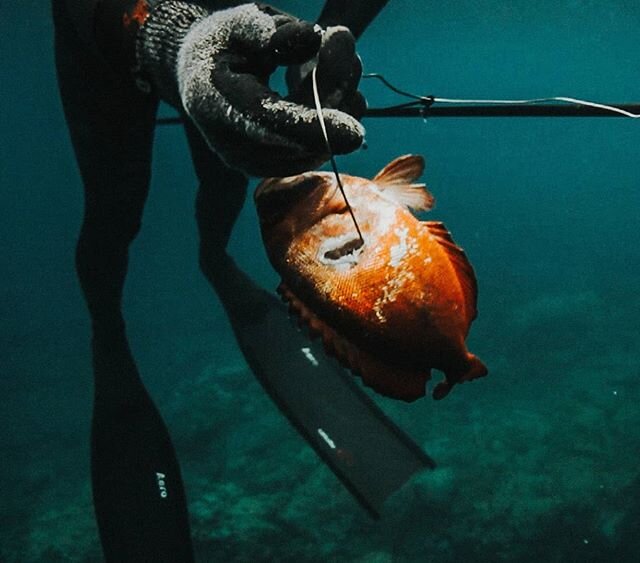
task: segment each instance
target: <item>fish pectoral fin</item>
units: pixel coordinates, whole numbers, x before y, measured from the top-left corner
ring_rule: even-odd
[[[421,223],[426,226],[430,234],[433,236],[446,252],[455,270],[465,297],[465,304],[468,315],[469,322],[476,318],[477,314],[477,282],[473,268],[467,258],[463,249],[455,244],[451,235],[443,223],[438,221],[425,221]]]
[[[426,188],[425,184],[386,184],[378,186],[384,190],[384,193],[400,205],[418,211],[427,211],[433,208],[435,202],[435,198]]]
[[[424,396],[426,384],[430,377],[430,372],[415,372],[392,366],[364,351],[316,315],[314,311],[295,295],[283,281],[278,288],[278,292],[289,305],[292,312],[296,314],[303,323],[307,325],[312,335],[319,335],[322,339],[326,351],[356,375],[360,376],[364,384],[385,396],[410,402]]]
[[[433,208],[434,198],[426,188],[425,184],[415,182],[422,174],[424,170],[424,158],[418,155],[405,155],[395,159],[381,170],[373,179],[374,183],[387,195],[399,204],[417,211],[424,211]]]
[[[396,158],[379,171],[373,179],[373,183],[389,184],[412,183],[422,175],[424,171],[425,164],[424,157],[417,155],[407,154]]]
[[[445,372],[445,379],[437,384],[433,391],[433,398],[439,400],[445,397],[450,391],[455,384],[471,381],[478,378],[488,375],[488,369],[480,359],[473,354],[467,352],[466,357],[466,367],[464,371],[460,372]]]

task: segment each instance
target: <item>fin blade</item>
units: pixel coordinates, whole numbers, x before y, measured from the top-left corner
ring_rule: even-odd
[[[477,315],[477,282],[474,271],[463,249],[456,244],[451,235],[443,223],[438,221],[425,221],[423,223],[447,253],[454,267],[465,296],[465,303],[470,323]]]
[[[416,472],[435,467],[435,462],[405,433],[386,416],[371,398],[339,364],[324,354],[320,343],[309,339],[307,332],[298,330],[287,313],[286,306],[274,296],[258,288],[250,289],[252,282],[247,278],[248,293],[255,291],[256,308],[247,314],[243,304],[239,305],[236,293],[222,293],[222,301],[241,349],[249,366],[267,393],[290,422],[360,504],[375,518],[380,517],[385,500],[407,482]]]

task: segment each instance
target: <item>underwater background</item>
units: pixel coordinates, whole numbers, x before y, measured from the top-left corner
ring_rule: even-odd
[[[153,183],[141,234],[133,246],[125,300],[129,337],[144,380],[170,428],[183,471],[198,561],[470,562],[475,561],[636,561],[640,552],[640,184],[640,121],[631,119],[370,119],[366,120],[368,149],[338,160],[341,171],[370,177],[399,154],[422,153],[428,161],[424,179],[437,201],[429,219],[443,220],[474,266],[479,284],[479,314],[467,342],[490,369],[489,377],[458,387],[442,402],[427,397],[409,405],[375,396],[375,401],[435,459],[437,468],[417,476],[389,501],[380,521],[372,521],[279,413],[246,367],[218,300],[199,271],[193,209],[196,183],[181,128],[159,127],[156,138]],[[89,484],[89,434],[92,392],[88,318],[74,273],[74,246],[82,215],[82,189],[61,110],[54,73],[49,5],[43,0],[0,1],[0,247],[2,271],[0,290],[0,562],[101,562]],[[406,91],[456,98],[528,98],[561,95],[608,102],[640,102],[640,5],[630,1],[551,0],[502,2],[491,0],[444,2],[392,0],[358,43],[366,72],[380,72]],[[250,197],[234,232],[231,253],[265,288],[274,289],[278,281],[264,254]],[[371,106],[404,102],[370,80],[362,86]],[[308,20],[320,13],[322,1],[273,3]]]

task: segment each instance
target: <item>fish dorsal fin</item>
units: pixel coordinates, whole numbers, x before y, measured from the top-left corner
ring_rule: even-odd
[[[477,312],[476,306],[477,302],[477,283],[474,271],[462,248],[456,245],[450,233],[442,222],[434,221],[425,221],[423,223],[438,242],[445,250],[454,267],[465,297],[465,304],[469,322],[476,318]]]
[[[373,178],[373,182],[388,196],[401,205],[420,211],[432,209],[434,202],[433,197],[422,183],[414,183],[423,173],[425,165],[423,157],[416,155],[405,155],[397,158],[388,164]]]

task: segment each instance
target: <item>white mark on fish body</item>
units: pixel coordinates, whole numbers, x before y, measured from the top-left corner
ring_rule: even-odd
[[[408,233],[408,228],[398,228],[394,231],[399,238],[399,241],[397,245],[392,246],[390,249],[390,258],[389,265],[394,268],[398,266],[407,253],[408,249],[407,241]]]
[[[374,304],[373,309],[377,319],[381,323],[386,323],[387,320],[382,310],[383,304],[387,302],[387,289],[386,285],[383,289],[383,296],[377,299]]]
[[[369,203],[370,209],[374,211],[376,215],[375,220],[377,233],[387,233],[397,222],[397,215],[399,210],[397,205],[389,205],[387,201],[381,200],[375,201]]]
[[[375,301],[373,308],[375,314],[378,320],[382,323],[388,322],[383,310],[387,304],[395,302],[398,296],[401,292],[405,284],[415,280],[415,276],[414,273],[408,270],[399,270],[393,278],[389,279],[386,284],[382,287],[382,295]]]

